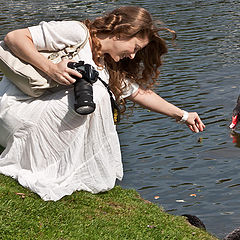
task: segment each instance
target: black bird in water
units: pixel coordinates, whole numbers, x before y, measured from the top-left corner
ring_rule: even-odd
[[[235,128],[240,119],[240,96],[239,94],[237,101],[237,103],[234,109],[233,110],[232,117],[232,121],[229,127],[232,129],[236,129]]]

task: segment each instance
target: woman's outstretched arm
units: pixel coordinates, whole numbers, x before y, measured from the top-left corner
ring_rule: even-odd
[[[135,93],[131,95],[128,99],[152,111],[163,114],[176,119],[176,121],[180,121],[184,115],[184,111],[172,104],[168,102],[158,95],[151,90],[144,90],[140,88],[135,92]],[[198,133],[196,132],[202,131],[205,127],[200,118],[196,112],[189,112],[185,123],[192,131]]]

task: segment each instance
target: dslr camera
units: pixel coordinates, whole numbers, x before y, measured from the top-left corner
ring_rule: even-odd
[[[75,83],[74,84],[74,89],[75,101],[74,108],[76,112],[82,115],[86,115],[92,113],[95,109],[95,104],[93,100],[93,91],[92,84],[96,82],[98,79],[99,73],[95,70],[93,66],[89,64],[84,64],[84,61],[81,61],[77,62],[70,62],[68,63],[68,67],[73,69],[77,71],[82,74],[82,78],[79,78],[75,76],[71,76],[76,79]]]

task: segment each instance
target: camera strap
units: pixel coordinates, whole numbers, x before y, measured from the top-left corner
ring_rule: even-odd
[[[115,99],[114,99],[112,91],[110,89],[109,85],[105,82],[99,77],[98,78],[106,88],[107,89],[110,96],[111,106],[113,115],[114,123],[116,124],[120,122],[120,109]]]

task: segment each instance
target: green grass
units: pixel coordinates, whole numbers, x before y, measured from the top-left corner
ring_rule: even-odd
[[[192,240],[217,239],[204,231],[189,225],[183,217],[179,216],[174,216],[166,213],[156,205],[142,199],[135,190],[125,190],[118,186],[108,192],[94,195],[86,192],[76,192],[70,196],[67,196],[56,202],[51,201],[45,202],[37,195],[19,185],[15,180],[0,174],[0,239],[20,240],[30,239],[53,240],[68,240],[72,239],[95,240],[99,239],[103,240],[142,239],[146,240],[151,239],[166,240],[164,239],[175,240]]]

